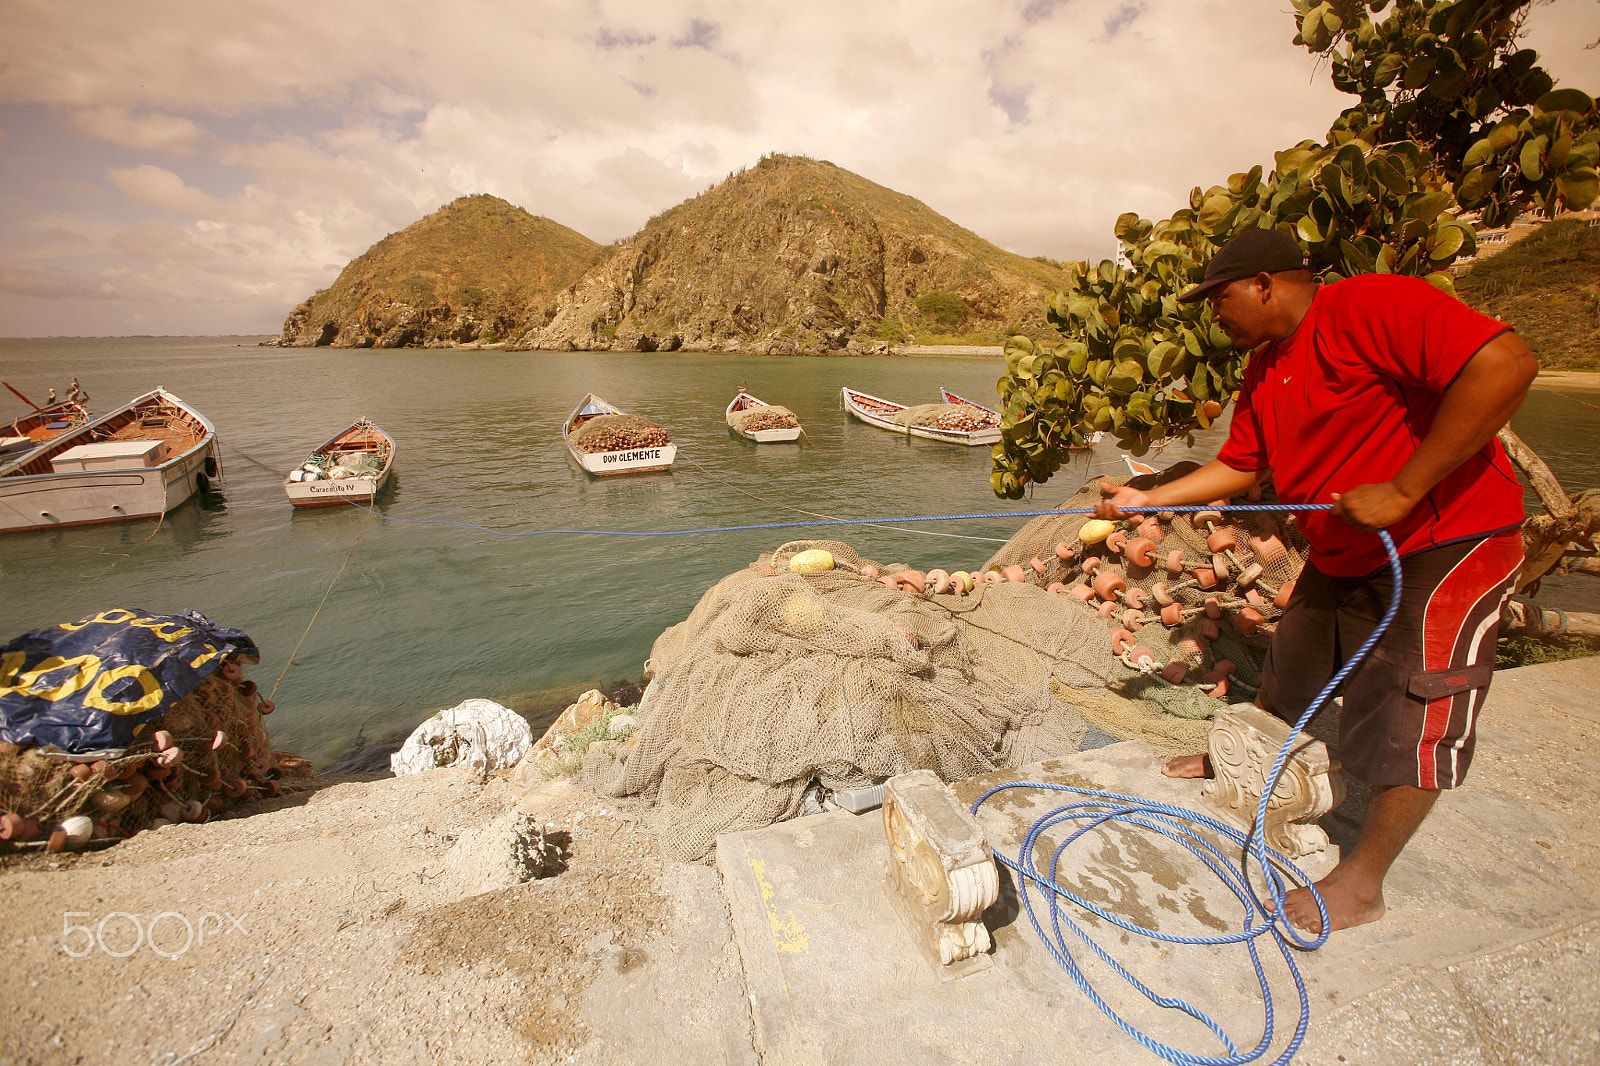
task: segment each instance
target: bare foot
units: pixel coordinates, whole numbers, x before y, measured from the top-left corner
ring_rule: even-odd
[[[1385,914],[1385,905],[1380,882],[1374,885],[1364,879],[1345,872],[1344,866],[1338,866],[1317,884],[1334,931],[1376,921]],[[1291,924],[1314,935],[1321,934],[1321,916],[1311,892],[1306,887],[1296,887],[1285,895],[1285,913]]]
[[[1162,767],[1161,772],[1164,776],[1187,779],[1200,778],[1210,778],[1214,776],[1208,754],[1175,757]]]

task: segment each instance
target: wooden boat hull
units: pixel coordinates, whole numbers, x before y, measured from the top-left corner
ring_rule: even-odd
[[[940,391],[945,403],[954,404],[964,404],[982,409],[998,416],[997,412],[992,409],[963,398],[942,387]],[[1081,445],[1069,446],[1067,450],[1072,451],[1078,451],[1089,450],[1102,439],[1104,435],[1103,431],[1096,431]]]
[[[569,451],[584,470],[597,476],[654,472],[669,469],[675,457],[676,447],[670,444],[663,446],[614,452],[586,453],[568,443]]]
[[[62,435],[83,427],[93,420],[87,409],[76,402],[62,401],[19,418],[0,428],[0,473],[25,464],[38,452]]]
[[[798,439],[802,431],[800,426],[749,431],[737,428],[733,422],[733,415],[740,411],[769,405],[748,393],[740,392],[729,405],[725,413],[731,431],[740,436],[760,443],[781,442],[790,442]]]
[[[572,456],[582,469],[595,476],[609,476],[655,472],[669,469],[676,456],[676,446],[670,443],[663,445],[604,452],[587,452],[575,446],[571,439],[574,423],[583,415],[628,413],[590,393],[573,411],[563,425],[563,440]]]
[[[169,404],[190,416],[201,430],[193,442],[157,465],[27,473],[21,468],[0,478],[0,533],[59,528],[161,516],[201,490],[217,488],[221,471],[214,428],[205,417],[174,395],[158,389],[84,427],[58,437],[26,464],[35,468],[48,458],[54,459],[78,445],[94,442],[115,420],[144,403]]]
[[[342,450],[374,450],[384,458],[383,469],[374,475],[348,478],[295,481],[286,478],[282,486],[289,501],[296,508],[336,507],[351,504],[370,505],[389,479],[395,456],[393,439],[379,427],[363,420],[336,435],[311,453],[317,455]]]
[[[905,410],[905,406],[844,387],[841,391],[844,406],[853,416],[868,424],[897,433],[927,439],[970,446],[991,445],[1001,440],[999,427],[973,431],[947,430],[936,427],[904,425],[893,420],[895,413]]]

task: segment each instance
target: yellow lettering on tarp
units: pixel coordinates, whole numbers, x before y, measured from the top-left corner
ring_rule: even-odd
[[[204,652],[188,664],[193,669],[198,669],[204,664],[214,658],[222,654],[221,650],[208,643],[204,646]]]
[[[163,696],[163,691],[157,678],[148,668],[140,664],[132,664],[105,671],[97,677],[83,698],[83,705],[118,715],[134,714],[153,709],[159,705]],[[134,678],[144,691],[142,697],[134,702],[112,702],[102,695],[109,686],[124,678]]]
[[[101,667],[101,660],[91,653],[69,659],[53,656],[44,660],[31,670],[16,674],[14,683],[0,688],[0,694],[15,694],[54,701],[60,700],[87,686]],[[74,668],[73,675],[54,687],[36,688],[43,677],[68,668]],[[5,673],[8,677],[21,666],[8,655]]]
[[[147,629],[165,641],[174,642],[193,633],[193,629],[173,622],[153,617],[138,618],[130,622],[129,626]]]
[[[95,623],[124,624],[140,617],[132,611],[118,608],[103,612],[75,623],[63,623],[58,627],[66,630],[75,632]]]
[[[13,686],[13,678],[19,672],[26,661],[26,654],[22,652],[8,652],[0,656],[0,692],[9,691]]]

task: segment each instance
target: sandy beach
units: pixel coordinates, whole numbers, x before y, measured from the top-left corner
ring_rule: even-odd
[[[1588,370],[1542,370],[1533,384],[1533,388],[1542,388],[1554,391],[1575,391],[1600,392],[1600,371]]]

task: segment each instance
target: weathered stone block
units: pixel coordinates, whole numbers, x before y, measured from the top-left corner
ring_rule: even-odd
[[[989,967],[990,936],[980,917],[998,897],[998,873],[977,820],[932,771],[918,770],[892,778],[886,784],[883,808],[884,825],[890,853],[888,879],[892,893],[922,947],[946,980]]]
[[[1208,747],[1214,774],[1201,795],[1231,821],[1247,830],[1253,825],[1267,776],[1290,732],[1290,724],[1251,704],[1234,704],[1219,712],[1209,736]],[[1344,785],[1324,743],[1302,734],[1280,776],[1267,809],[1266,844],[1292,859],[1319,852],[1328,847],[1328,836],[1315,821],[1344,801]]]

